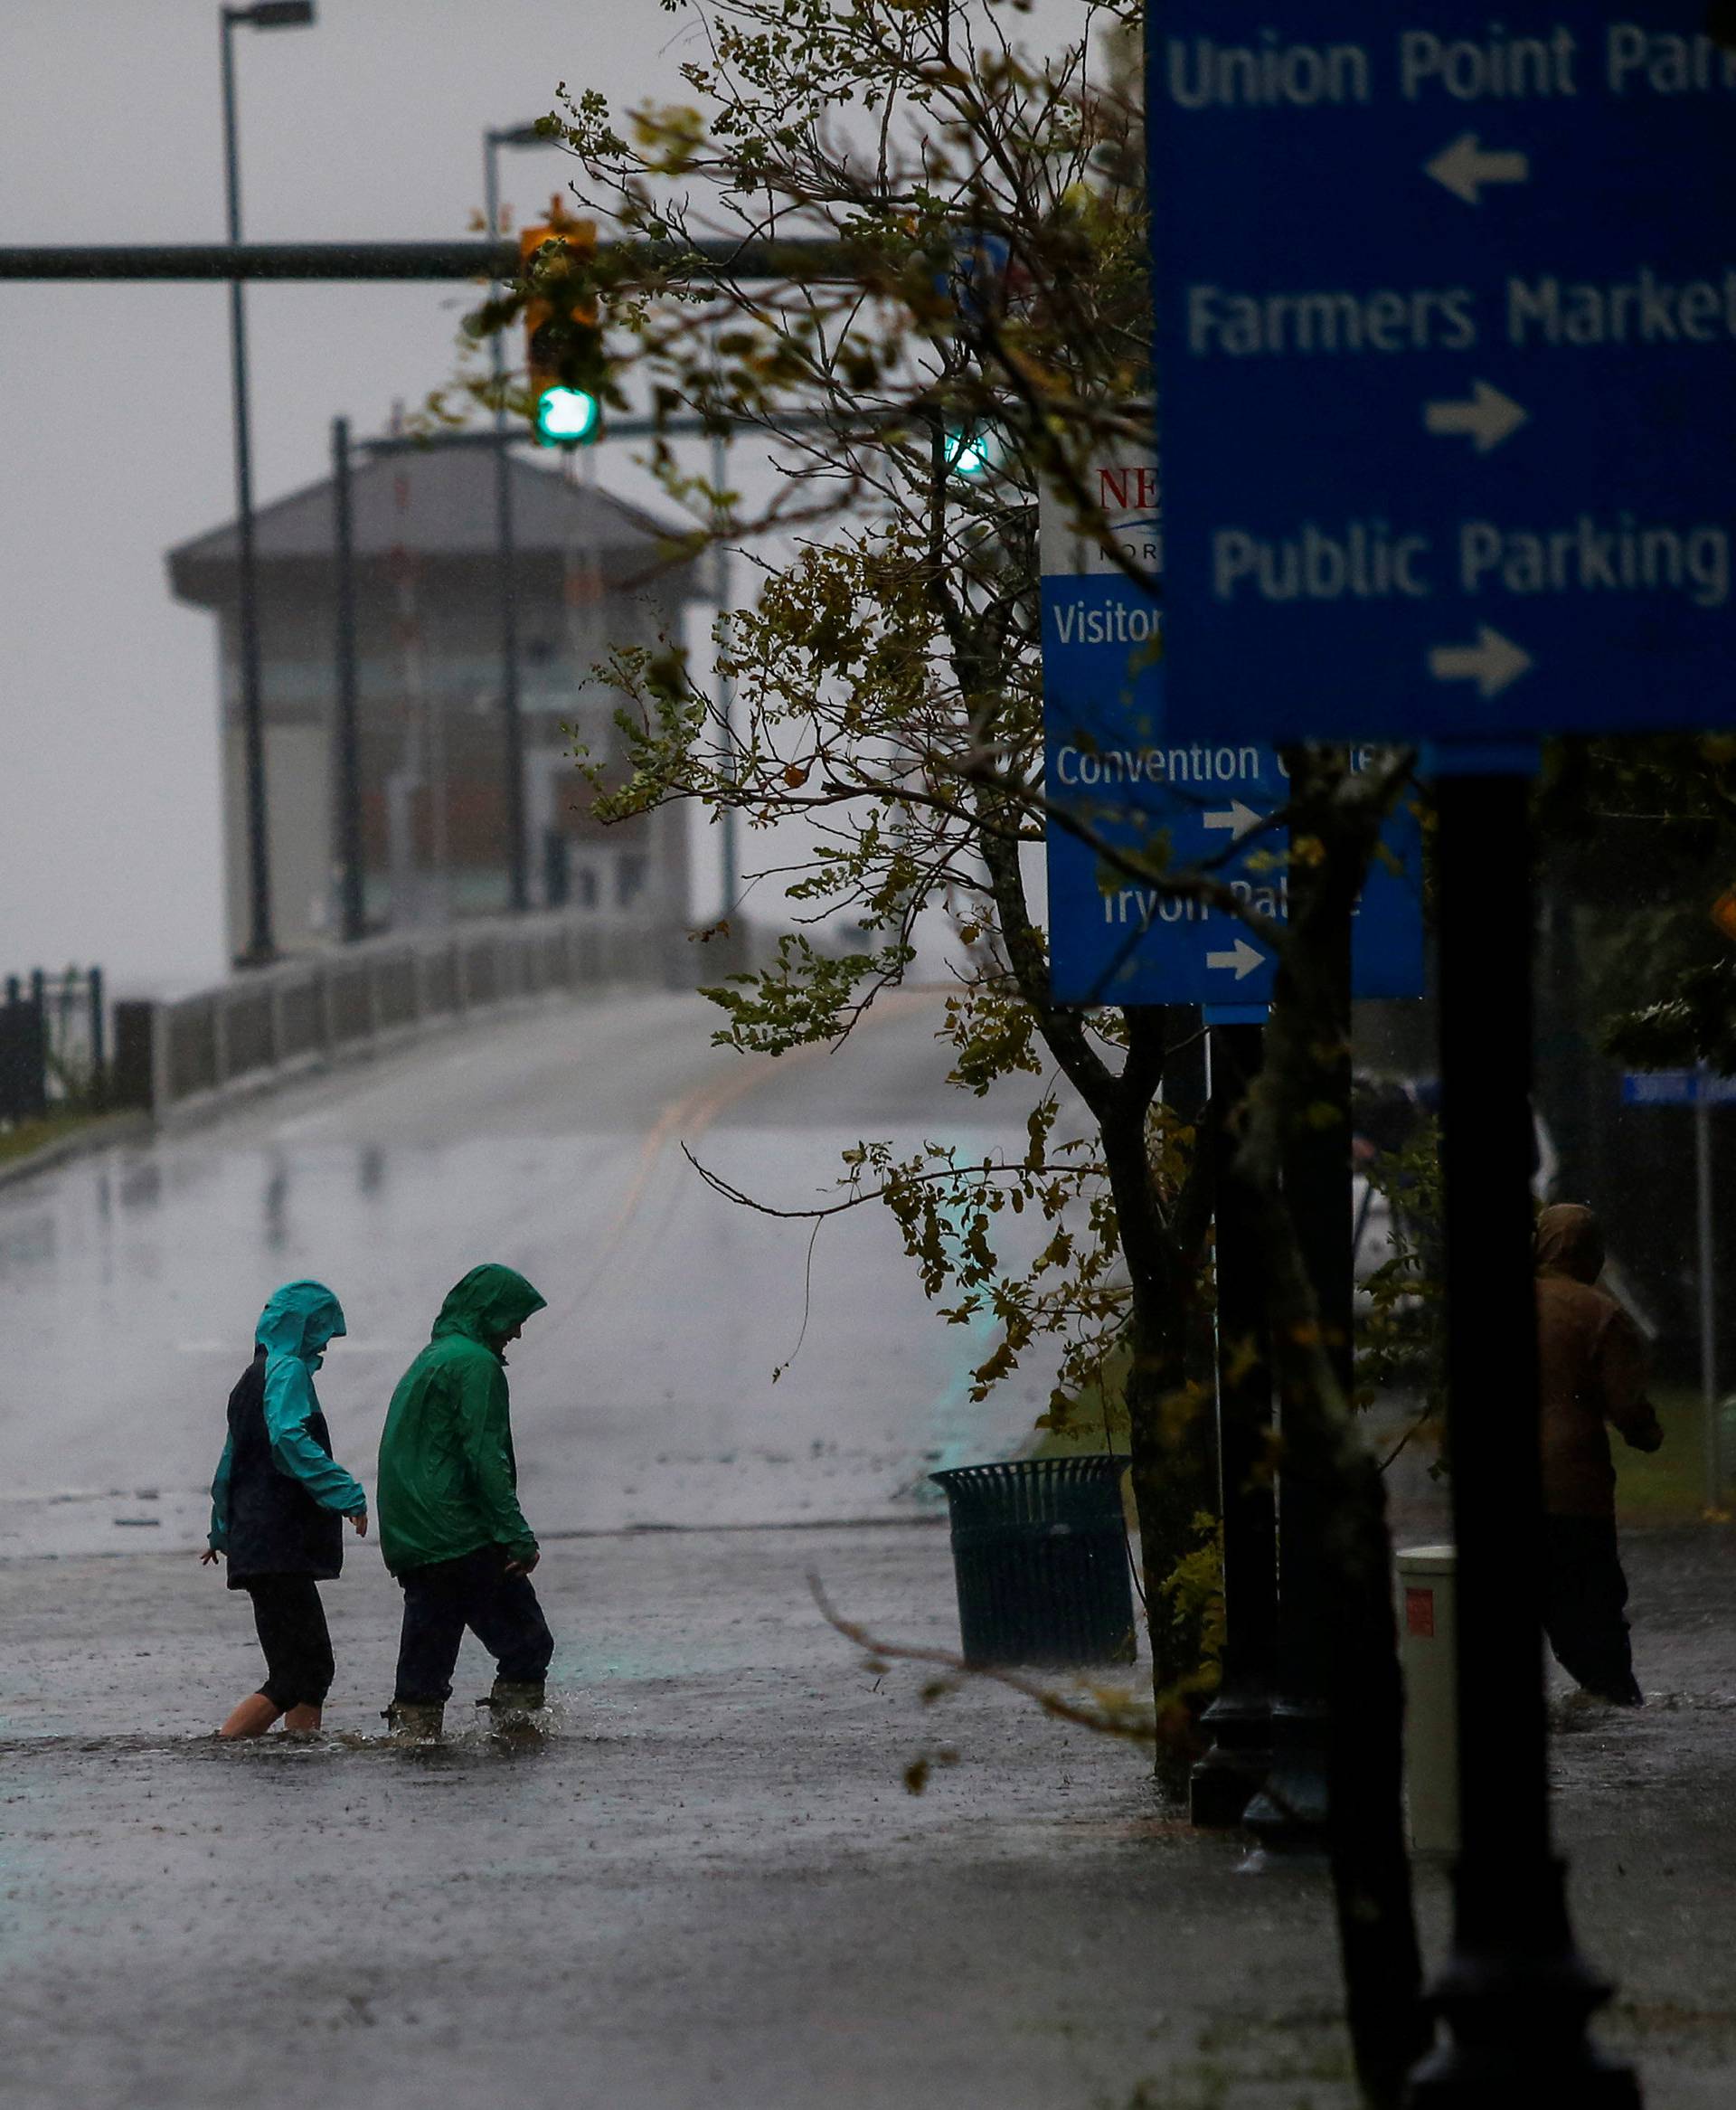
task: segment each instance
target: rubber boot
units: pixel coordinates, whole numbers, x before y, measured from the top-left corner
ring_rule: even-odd
[[[497,1677],[489,1694],[476,1705],[491,1709],[495,1727],[501,1728],[528,1726],[531,1717],[545,1706],[545,1689],[542,1683],[507,1679]]]
[[[411,1745],[441,1741],[443,1733],[444,1706],[440,1703],[417,1703],[394,1700],[384,1713],[389,1736],[393,1742]]]

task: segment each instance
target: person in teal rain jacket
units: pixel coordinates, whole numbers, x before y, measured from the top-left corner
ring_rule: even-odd
[[[205,1565],[228,1556],[228,1587],[249,1593],[268,1670],[262,1687],[234,1708],[218,1733],[227,1739],[263,1735],[281,1715],[290,1732],[315,1733],[335,1670],[318,1583],[341,1573],[343,1519],[363,1536],[367,1530],[367,1497],[355,1479],[336,1462],[312,1380],[330,1340],[346,1331],[339,1301],[324,1284],[304,1279],[283,1285],[269,1299],[257,1326],[254,1358],[229,1397],[227,1439],[212,1487],[212,1513]]]
[[[382,1552],[406,1596],[401,1649],[390,1721],[394,1734],[412,1737],[439,1736],[464,1632],[467,1626],[495,1658],[498,1673],[486,1704],[504,1721],[542,1706],[553,1642],[529,1577],[539,1558],[537,1542],[518,1504],[504,1350],[546,1301],[522,1275],[495,1263],[471,1269],[448,1295],[425,1348],[398,1383],[380,1443],[378,1488]]]

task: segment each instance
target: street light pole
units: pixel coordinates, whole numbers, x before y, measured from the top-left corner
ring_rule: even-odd
[[[332,421],[334,521],[335,726],[337,758],[337,821],[341,934],[344,943],[359,941],[366,933],[365,873],[362,832],[357,656],[351,440],[347,419],[340,416]]]
[[[713,493],[713,590],[714,595],[715,707],[725,775],[733,781],[733,726],[734,682],[726,658],[731,650],[731,564],[727,539],[728,512],[722,495],[729,471],[728,437],[722,424],[714,421],[711,434],[711,472]],[[722,912],[723,920],[732,924],[741,897],[739,817],[732,801],[726,800],[722,810],[721,856],[722,866]],[[721,404],[722,364],[714,352]]]
[[[502,330],[490,333],[491,370],[495,396],[496,567],[509,889],[509,905],[514,913],[529,908],[529,868],[524,795],[524,734],[519,676],[514,539],[507,411],[505,403],[505,360]],[[531,147],[551,144],[533,125],[488,128],[485,133],[485,210],[488,239],[497,246],[500,240],[498,155],[501,147]]]
[[[244,751],[249,937],[239,964],[261,966],[277,957],[272,922],[257,565],[254,531],[244,290],[241,278],[230,279],[230,299],[235,476],[238,521],[239,648]],[[260,29],[311,25],[315,17],[314,0],[259,0],[250,7],[224,6],[220,10],[222,109],[225,157],[227,239],[231,249],[241,244],[241,224],[233,32],[239,23]]]
[[[1473,2110],[1512,2103],[1572,2105],[1574,2110],[1637,2110],[1642,2097],[1634,2071],[1591,2042],[1586,2025],[1610,1993],[1579,1955],[1570,1924],[1563,1863],[1552,1845],[1543,1629],[1537,1322],[1532,1255],[1532,844],[1527,777],[1474,746],[1466,771],[1444,770],[1437,784],[1439,992],[1448,1397],[1457,1566],[1457,1673],[1461,1848],[1453,1872],[1453,1948],[1431,1996],[1454,2033],[1414,2070],[1406,2101],[1411,2110]]]

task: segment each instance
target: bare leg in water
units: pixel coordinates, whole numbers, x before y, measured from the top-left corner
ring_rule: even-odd
[[[270,1728],[283,1710],[263,1692],[255,1692],[241,1701],[223,1722],[218,1733],[221,1738],[234,1740],[262,1736]]]
[[[322,1709],[318,1704],[303,1703],[283,1711],[264,1692],[251,1694],[233,1709],[218,1732],[220,1737],[235,1741],[266,1735],[281,1714],[285,1729],[288,1734],[316,1735],[321,1727]]]

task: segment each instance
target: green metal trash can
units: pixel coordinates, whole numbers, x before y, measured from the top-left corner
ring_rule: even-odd
[[[1111,1454],[1097,1454],[982,1464],[932,1474],[948,1496],[964,1655],[969,1665],[1033,1664],[1075,1666],[1133,1661],[1137,1648],[1120,1481],[1127,1461]]]

